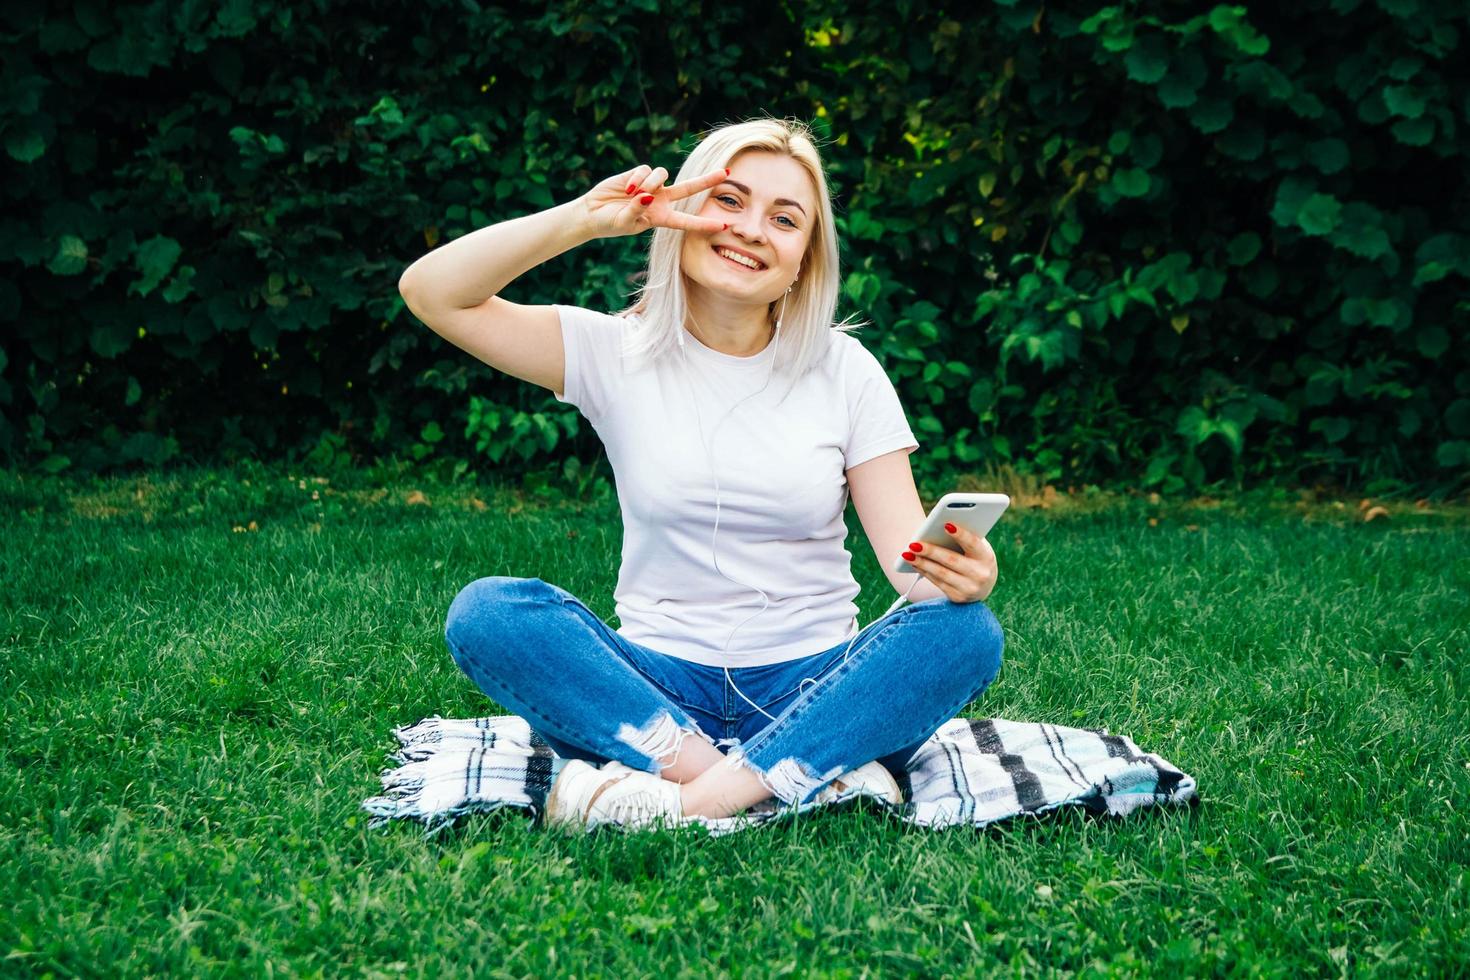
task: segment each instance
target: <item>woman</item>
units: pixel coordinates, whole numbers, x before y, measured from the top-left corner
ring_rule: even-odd
[[[467,234],[419,259],[403,275],[399,288],[412,312],[442,336],[505,373],[539,384],[586,415],[604,443],[615,475],[624,529],[615,633],[570,592],[539,579],[491,575],[468,584],[450,604],[444,635],[455,662],[492,699],[524,717],[560,757],[546,802],[546,821],[591,827],[730,817],[773,796],[785,806],[862,794],[899,803],[905,763],[935,730],[990,684],[1000,668],[1003,632],[984,602],[998,575],[994,552],[983,538],[952,530],[964,552],[907,540],[924,517],[906,452],[918,447],[892,384],[873,355],[833,319],[839,291],[838,249],[824,169],[808,128],[798,122],[762,119],[715,128],[689,155],[671,186],[665,168],[643,165],[603,181],[577,200]],[[571,306],[521,306],[497,296],[515,277],[580,243],[652,229],[649,274],[634,305],[614,315]],[[878,558],[896,589],[915,600],[858,631],[843,512],[849,492]],[[926,582],[891,571],[892,557],[905,547]]]

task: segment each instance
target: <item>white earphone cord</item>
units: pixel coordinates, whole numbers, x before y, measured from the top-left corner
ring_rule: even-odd
[[[711,540],[711,555],[716,570],[729,581],[753,589],[761,594],[764,604],[762,608],[732,629],[721,652],[723,658],[735,633],[747,622],[764,612],[770,605],[768,595],[758,587],[734,579],[726,574],[719,568],[715,541],[717,537],[720,511],[720,493],[717,472],[712,451],[713,436],[721,425],[740,404],[765,390],[771,379],[779,350],[780,329],[786,297],[793,288],[789,286],[781,301],[781,310],[775,325],[771,363],[765,385],[740,400],[717,422],[709,440],[705,440],[703,428],[698,408],[697,397],[690,382],[693,403],[701,437],[704,444],[711,472],[715,479],[716,501],[715,522]],[[727,682],[740,697],[762,714],[774,721],[775,716],[766,711],[747,696],[736,686],[726,665],[723,669]],[[915,579],[907,591],[886,610],[879,618],[886,616],[906,602],[909,594],[922,576],[916,573]],[[852,644],[861,633],[861,629],[856,629],[851,636],[843,657],[844,664],[852,653]],[[681,330],[678,336],[680,349],[687,367],[688,362]],[[815,678],[803,678],[801,684],[816,683]]]

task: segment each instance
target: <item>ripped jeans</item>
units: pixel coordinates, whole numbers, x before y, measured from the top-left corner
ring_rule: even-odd
[[[615,633],[570,592],[537,578],[493,576],[474,580],[455,597],[446,616],[445,639],[455,663],[492,700],[523,717],[560,758],[602,763],[612,759],[651,773],[692,733],[743,758],[777,799],[793,806],[807,801],[832,779],[871,760],[881,761],[906,787],[905,764],[934,732],[991,684],[1001,667],[1002,627],[984,602],[957,604],[941,596],[900,607],[860,631],[845,662],[848,639],[821,653],[784,662],[729,670],[736,687],[776,720],[759,712],[729,686],[722,668],[698,664],[655,651]]]

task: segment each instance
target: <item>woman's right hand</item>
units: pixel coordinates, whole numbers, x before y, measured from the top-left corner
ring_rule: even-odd
[[[583,210],[585,226],[593,239],[635,234],[656,226],[712,234],[729,226],[724,222],[675,210],[671,203],[720,184],[728,175],[728,169],[722,167],[706,175],[667,187],[662,184],[669,176],[666,168],[641,165],[632,170],[606,179],[577,200]]]

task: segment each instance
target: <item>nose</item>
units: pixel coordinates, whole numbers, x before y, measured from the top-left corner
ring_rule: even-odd
[[[752,209],[748,209],[731,222],[730,229],[740,240],[755,244],[764,244],[764,238],[761,233],[761,218]]]

